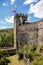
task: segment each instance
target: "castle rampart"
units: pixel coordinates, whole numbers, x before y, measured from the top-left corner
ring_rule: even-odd
[[[28,23],[30,22],[26,23],[25,21],[27,21],[27,15],[21,14],[16,14],[14,18],[14,47],[16,48],[18,48],[16,47],[21,48],[25,45],[34,45],[43,44],[43,20],[40,21],[35,23]]]

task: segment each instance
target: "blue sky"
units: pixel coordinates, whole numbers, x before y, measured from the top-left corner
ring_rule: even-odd
[[[14,16],[16,13],[20,13],[27,14],[28,18],[26,19],[30,22],[36,22],[42,19],[43,19],[43,0],[0,0],[0,29],[9,28],[13,28],[14,26],[14,21],[13,20]],[[13,13],[11,12],[12,8],[13,9],[17,12]]]

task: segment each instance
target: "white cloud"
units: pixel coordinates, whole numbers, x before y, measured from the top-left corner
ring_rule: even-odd
[[[3,29],[10,28],[12,27],[1,26],[0,25],[0,29]]]
[[[37,2],[39,0],[25,0],[24,4],[23,2],[24,5],[34,3],[32,2]]]
[[[34,15],[34,17],[41,18],[43,18],[43,0],[40,0],[37,4],[33,6],[31,3],[29,12],[30,14],[33,13]]]
[[[27,20],[28,21],[30,22],[31,17],[28,17]]]
[[[6,29],[8,27],[4,26],[0,26],[0,29]]]
[[[17,5],[14,6],[17,7]]]
[[[5,21],[9,23],[14,23],[14,16],[10,16],[12,17],[5,18]]]
[[[10,0],[12,5],[13,3],[14,5],[15,0]]]
[[[8,6],[8,4],[6,3],[2,3],[3,6]]]
[[[0,25],[0,29],[2,29],[13,28],[12,26],[8,27],[9,26],[3,26],[5,25],[1,26]]]
[[[0,24],[5,24],[5,22],[1,21],[0,20]]]

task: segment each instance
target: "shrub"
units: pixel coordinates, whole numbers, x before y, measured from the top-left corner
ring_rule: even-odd
[[[4,56],[9,56],[8,51],[0,51],[0,58]]]
[[[8,51],[0,51],[0,65],[9,65],[7,64],[11,62],[6,58],[8,55]]]

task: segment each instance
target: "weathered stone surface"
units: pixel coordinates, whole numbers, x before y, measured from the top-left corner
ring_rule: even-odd
[[[35,23],[28,23],[27,25],[26,22],[23,21],[28,20],[26,19],[27,17],[26,15],[20,14],[15,16],[16,21],[14,20],[14,43],[16,47],[21,48],[25,45],[27,44],[27,45],[33,45],[34,44],[34,45],[37,45],[37,44],[43,44],[43,20],[40,21]],[[21,19],[20,18],[21,17]],[[22,19],[22,20],[21,20]],[[21,23],[22,22],[22,23]]]
[[[26,25],[18,26],[18,43],[19,43],[18,45],[19,47],[23,47],[26,43],[27,44],[31,45],[35,43],[36,45],[38,41],[37,42],[38,36],[37,38],[38,33],[36,28],[25,24]]]
[[[43,45],[43,20],[41,20],[38,24],[38,43]]]

